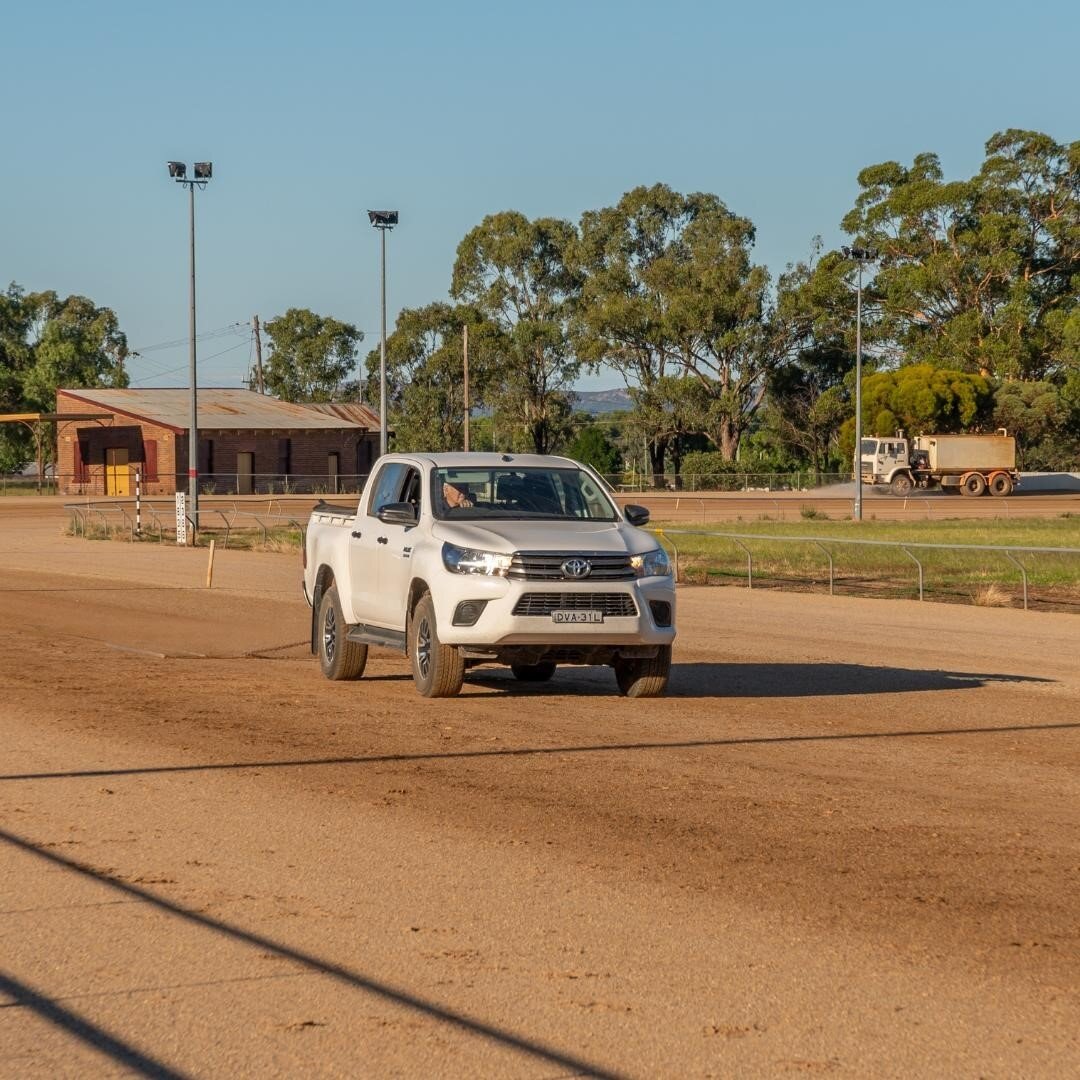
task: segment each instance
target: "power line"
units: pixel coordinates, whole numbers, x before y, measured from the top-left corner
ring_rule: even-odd
[[[154,374],[135,380],[131,380],[131,384],[136,384],[143,383],[153,378],[158,378],[184,370],[189,366],[185,363],[174,368],[156,372]],[[250,341],[244,341],[206,357],[200,358],[199,362],[203,363],[217,357],[245,346],[250,346]]]

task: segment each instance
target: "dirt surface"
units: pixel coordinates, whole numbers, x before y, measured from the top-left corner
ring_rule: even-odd
[[[207,551],[68,539],[61,511],[0,504],[0,1076],[661,1076],[871,1076],[1058,1077],[1080,1073],[1080,623],[1072,616],[901,602],[682,588],[671,696],[633,703],[616,696],[610,671],[569,668],[545,686],[520,686],[499,669],[475,669],[457,700],[419,699],[401,656],[377,652],[360,682],[327,684],[306,651],[309,622],[295,555],[218,552],[212,590],[205,589]]]

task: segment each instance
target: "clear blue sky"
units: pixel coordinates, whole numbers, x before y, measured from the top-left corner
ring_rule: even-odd
[[[838,222],[852,204],[861,166],[936,150],[949,175],[968,176],[979,167],[986,138],[1007,126],[1039,129],[1063,142],[1078,139],[1080,3],[1052,0],[1030,7],[991,2],[817,3],[576,2],[281,3],[7,2],[0,25],[0,82],[5,150],[0,178],[0,283],[83,294],[116,310],[133,349],[185,338],[187,331],[187,200],[166,175],[166,160],[213,160],[216,178],[197,198],[199,332],[300,306],[356,323],[376,346],[379,327],[378,237],[366,222],[366,208],[399,208],[402,222],[390,238],[389,313],[446,297],[456,245],[485,214],[508,208],[577,220],[583,210],[614,204],[632,186],[663,181],[682,191],[712,191],[758,227],[757,258],[775,271],[808,254],[815,233],[831,245],[843,242]],[[251,360],[247,330],[200,344],[200,385],[239,385]],[[137,385],[187,385],[185,343],[133,360],[130,374]],[[618,385],[609,373],[581,380],[583,389]]]

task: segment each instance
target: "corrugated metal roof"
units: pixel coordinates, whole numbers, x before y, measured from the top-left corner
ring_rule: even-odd
[[[311,403],[311,408],[354,422],[372,431],[377,431],[380,426],[379,416],[366,405],[358,403],[331,403]]]
[[[311,429],[334,430],[357,428],[370,430],[369,424],[338,413],[331,413],[309,405],[286,402],[247,390],[227,388],[199,388],[197,404],[199,429],[204,430],[225,429]],[[180,430],[187,430],[190,418],[190,392],[187,388],[105,389],[61,388],[57,393],[69,395],[82,402],[87,402]],[[347,409],[364,407],[347,405],[335,407]],[[373,426],[378,427],[377,417]]]

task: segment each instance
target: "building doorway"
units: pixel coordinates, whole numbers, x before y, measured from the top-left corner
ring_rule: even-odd
[[[237,495],[248,495],[253,494],[253,484],[254,452],[237,452]]]
[[[130,496],[131,474],[129,464],[129,451],[127,447],[105,448],[105,467],[106,495],[121,496]]]

